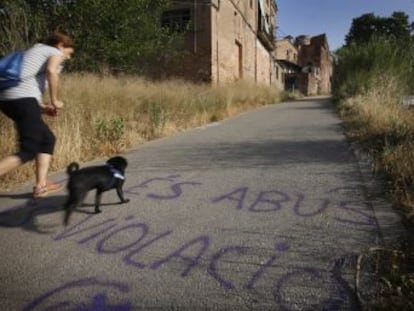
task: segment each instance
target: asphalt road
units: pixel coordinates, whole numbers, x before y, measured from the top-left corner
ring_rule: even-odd
[[[145,144],[125,154],[129,162],[125,189],[130,203],[118,206],[115,191],[103,194],[102,214],[93,214],[93,195],[88,196],[84,206],[74,213],[68,228],[62,225],[63,216],[62,207],[67,195],[63,192],[34,203],[28,199],[29,185],[10,193],[0,194],[0,310],[89,310],[295,310],[360,310],[354,291],[357,256],[371,247],[383,244],[387,238],[396,236],[400,226],[400,218],[378,194],[347,142],[329,99],[313,98],[300,101],[265,107],[216,123]],[[64,172],[51,176],[54,181],[63,181],[66,177]]]

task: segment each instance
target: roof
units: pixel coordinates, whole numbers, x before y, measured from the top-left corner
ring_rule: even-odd
[[[277,59],[279,60],[276,60],[282,67],[290,69],[297,71],[301,71],[302,67],[294,63],[290,62],[286,60],[281,59]]]
[[[329,46],[328,43],[327,37],[325,33],[324,33],[317,36],[312,37],[311,40],[311,44],[314,45],[324,46],[323,45]]]

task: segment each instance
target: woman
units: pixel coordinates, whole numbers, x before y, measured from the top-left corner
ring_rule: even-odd
[[[59,76],[64,60],[70,58],[75,49],[71,38],[59,32],[55,32],[25,51],[22,65],[21,82],[16,86],[0,91],[0,110],[8,117],[14,121],[19,137],[19,150],[16,154],[8,156],[0,161],[0,176],[1,176],[27,162],[34,159],[36,166],[36,179],[33,194],[34,198],[43,197],[61,189],[61,185],[53,183],[47,181],[47,176],[55,145],[55,136],[43,120],[41,114],[42,110],[47,109],[52,112],[63,106],[63,102],[58,98]],[[43,103],[42,99],[47,83],[50,101],[47,105]]]

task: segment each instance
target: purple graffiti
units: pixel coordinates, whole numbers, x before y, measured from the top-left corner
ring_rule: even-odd
[[[78,222],[53,237],[56,242],[69,239],[84,247],[88,247],[101,256],[112,256],[131,271],[135,268],[153,273],[174,266],[173,272],[183,278],[187,277],[196,269],[206,269],[205,273],[212,278],[216,285],[226,290],[238,290],[255,291],[271,272],[291,249],[291,245],[284,241],[276,243],[269,252],[251,265],[249,272],[243,272],[242,284],[237,284],[237,279],[232,278],[231,270],[224,269],[225,265],[234,264],[235,260],[244,257],[248,259],[257,258],[257,250],[255,246],[237,245],[216,246],[211,235],[200,235],[193,237],[186,237],[185,241],[180,241],[174,246],[164,247],[175,241],[173,228],[165,228],[154,233],[149,223],[136,220],[133,215],[96,221],[94,215],[87,215]],[[260,191],[256,191],[249,187],[236,185],[206,200],[206,203],[231,209],[236,213],[248,213],[254,217],[261,217],[256,214],[278,215],[281,210],[295,217],[306,218],[314,217],[325,213],[339,224],[367,227],[377,224],[369,203],[356,201],[340,201],[332,198],[341,191],[355,190],[351,188],[338,188],[327,191],[318,199],[316,204],[307,204],[307,195],[298,192],[286,193],[272,188]],[[99,310],[111,310],[126,311],[131,310],[131,304],[127,302],[117,304],[110,300],[109,290],[122,294],[129,293],[129,287],[123,283],[98,281],[95,277],[72,282],[43,294],[27,306],[24,310],[37,310],[68,309],[80,311]],[[302,285],[301,281],[309,279],[313,282],[318,282],[325,291],[322,298],[308,299],[309,305],[303,305],[305,309],[313,308],[317,310],[332,311],[340,310],[346,300],[350,300],[346,282],[336,267],[332,272],[310,267],[295,267],[294,270],[277,276],[276,280],[271,280],[273,297],[280,310],[287,311],[296,309],[288,292]],[[187,181],[180,175],[171,175],[164,177],[150,178],[124,191],[151,200],[173,200],[186,198],[186,194],[191,194],[202,190],[202,182]],[[35,206],[29,201],[22,205],[15,206],[0,212],[0,226],[23,226],[31,223],[38,212],[56,211],[52,206]],[[93,293],[82,302],[73,302],[64,298],[66,292],[80,290],[88,287]],[[153,249],[157,250],[157,259],[149,255]],[[182,269],[176,269],[177,262]]]
[[[346,223],[354,225],[363,226],[378,226],[377,221],[375,217],[360,209],[361,208],[350,207],[348,206],[355,203],[359,205],[358,202],[345,201],[341,201],[339,204],[339,208],[343,211],[345,211],[348,216],[355,215],[355,220],[352,219],[339,216],[334,217],[335,220],[342,223]],[[369,210],[370,205],[369,203],[365,203],[367,208],[364,208],[364,210]],[[362,215],[362,220],[361,218]]]
[[[278,191],[263,191],[261,192],[260,192],[256,199],[251,205],[249,208],[249,211],[254,212],[271,212],[280,210],[282,207],[282,203],[285,203],[290,201],[290,199],[288,195],[282,192]],[[259,207],[262,205],[270,205],[270,208],[263,208]],[[275,198],[270,198],[266,197],[270,194],[270,195],[274,195],[277,197]]]
[[[94,229],[106,224],[112,222],[116,220],[115,218],[108,219],[101,223],[97,224],[95,224],[89,227],[76,230],[78,227],[92,219],[93,219],[93,215],[88,215],[88,216],[77,224],[74,225],[68,229],[65,230],[61,233],[57,235],[54,239],[56,241],[60,240],[65,239],[72,236],[77,235],[80,233],[86,232],[92,229]],[[109,226],[105,229],[99,232],[97,235],[103,233],[101,232],[105,232],[114,227],[114,225]],[[85,241],[79,243],[83,244]]]
[[[183,192],[183,186],[187,186],[190,185],[195,186],[203,184],[199,182],[186,181],[182,182],[176,182],[177,177],[178,178],[182,176],[178,175],[171,175],[166,177],[159,177],[151,178],[147,180],[136,186],[132,186],[124,191],[131,194],[138,195],[141,193],[135,191],[135,189],[141,188],[148,189],[150,184],[151,185],[155,183],[163,182],[163,183],[167,182],[169,189],[172,193],[167,195],[163,194],[151,193],[146,194],[146,197],[153,199],[162,200],[170,200],[175,199],[181,196]]]
[[[271,191],[261,191],[251,205],[249,206],[248,211],[257,213],[260,212],[272,212],[279,211],[283,206],[282,204],[290,201],[290,197],[286,194],[279,191],[273,190]],[[210,201],[215,204],[224,201],[234,201],[236,204],[236,209],[239,210],[243,209],[246,204],[246,198],[249,188],[247,187],[241,187],[221,196],[215,198]]]
[[[217,203],[224,200],[228,200],[237,202],[237,209],[242,209],[243,207],[243,203],[245,199],[248,189],[248,187],[242,187],[236,189],[229,193],[213,199],[210,201],[213,203]]]
[[[157,177],[151,178],[143,182],[138,185],[127,188],[124,192],[131,194],[139,195],[140,193],[132,191],[135,189],[140,188],[148,188],[148,185],[154,182],[163,181],[173,182],[176,178],[180,177],[180,175],[169,175],[171,176],[163,177]]]
[[[172,233],[172,231],[167,231],[160,234],[159,234],[154,238],[142,244],[142,245],[135,249],[135,248],[126,255],[124,256],[123,261],[125,264],[134,266],[139,269],[143,269],[147,266],[145,264],[140,262],[133,258],[137,255],[144,249],[148,247],[157,241],[162,239]]]
[[[126,250],[139,243],[145,236],[149,230],[148,226],[144,223],[132,223],[134,224],[129,224],[113,231],[103,238],[98,242],[96,248],[99,253],[108,254],[112,254],[120,252]],[[128,244],[124,245],[111,249],[105,247],[106,242],[114,236],[119,233],[123,231],[129,230],[132,229],[138,229],[138,238],[134,241]]]
[[[162,232],[149,239],[147,237],[150,231],[150,226],[145,223],[139,223],[135,222],[122,225],[115,223],[113,219],[95,224],[90,223],[92,217],[89,215],[84,219],[56,237],[55,240],[58,241],[63,239],[72,238],[80,244],[84,244],[86,241],[90,242],[94,240],[96,245],[95,249],[97,253],[102,255],[113,254],[121,254],[123,263],[141,269],[148,267],[153,270],[159,269],[173,260],[180,260],[184,266],[181,276],[184,277],[188,275],[192,269],[199,265],[200,261],[206,254],[210,246],[210,237],[206,235],[202,235],[187,242],[178,247],[162,258],[151,262],[142,262],[138,260],[139,254],[149,247],[154,245],[161,240],[171,235],[174,232],[170,230]],[[220,275],[218,271],[218,264],[223,257],[233,256],[245,252],[249,248],[238,246],[231,246],[221,249],[211,257],[208,273],[220,283],[223,287],[232,288],[231,281],[226,282]],[[272,264],[276,258],[275,256],[270,259],[250,278],[247,288],[252,288],[256,282],[265,272],[266,268]],[[125,240],[116,237],[122,237],[121,233],[137,233],[133,241],[119,243]],[[281,253],[286,251],[289,247],[286,243],[280,243],[275,246],[275,250]],[[110,248],[111,240],[115,240]],[[130,220],[133,218],[127,217],[126,219]]]
[[[253,289],[257,281],[266,271],[269,267],[271,267],[277,258],[277,256],[276,255],[272,255],[266,262],[265,264],[261,265],[259,269],[251,278],[248,282],[245,287],[248,289]],[[282,253],[286,252],[289,248],[289,244],[285,242],[282,242],[275,245],[275,250],[281,253]]]
[[[238,246],[228,246],[221,249],[213,255],[209,265],[208,272],[213,278],[217,280],[220,285],[227,290],[235,288],[235,285],[229,280],[224,278],[219,272],[218,265],[222,258],[228,255],[235,255],[239,257],[241,255],[245,255],[254,250],[248,247]],[[272,255],[264,264],[260,264],[258,269],[249,279],[245,287],[245,288],[249,290],[253,289],[258,280],[263,276],[268,268],[272,266],[277,257],[276,255]],[[289,245],[285,242],[282,242],[275,245],[275,250],[281,253],[285,252],[289,249]]]
[[[73,227],[58,235],[57,241],[71,238],[78,243],[83,243],[87,241],[96,243],[94,249],[98,255],[118,255],[123,264],[140,269],[147,269],[153,271],[165,268],[171,263],[179,263],[183,266],[179,276],[185,278],[197,267],[202,268],[207,267],[206,273],[219,283],[217,284],[226,290],[233,290],[237,288],[230,275],[226,275],[225,270],[220,269],[222,264],[234,263],[234,259],[244,256],[250,256],[256,252],[255,247],[236,245],[229,245],[211,251],[212,237],[205,235],[200,235],[167,251],[165,255],[156,259],[150,259],[142,253],[148,248],[157,246],[158,243],[173,234],[172,230],[163,231],[159,233],[151,233],[151,226],[146,223],[134,221],[133,217],[121,218],[127,223],[121,224],[113,219],[105,222],[91,223],[92,217],[88,215]],[[275,281],[274,299],[281,309],[287,311],[290,307],[286,293],[300,283],[299,278],[310,278],[323,284],[328,280],[331,284],[321,300],[316,302],[320,304],[317,309],[333,311],[338,310],[343,304],[347,297],[344,293],[345,283],[337,269],[329,275],[324,274],[321,270],[310,268],[298,268],[293,272],[286,273]],[[274,245],[274,251],[261,260],[254,272],[250,272],[244,276],[245,283],[241,285],[244,290],[254,290],[259,281],[265,278],[271,268],[276,266],[277,260],[291,249],[289,242],[283,241]],[[106,303],[105,296],[97,295],[89,304],[81,307],[87,308],[79,310],[89,310],[90,306],[98,306]],[[131,240],[127,241],[121,237],[123,233],[128,233]],[[138,260],[141,253],[146,260]],[[120,304],[121,310],[129,306]],[[66,301],[60,301],[62,309]],[[206,264],[200,266],[202,261]],[[159,245],[165,245],[165,242]]]
[[[219,282],[220,285],[226,289],[233,289],[236,287],[235,286],[231,281],[224,279],[224,277],[219,274],[218,269],[218,263],[221,259],[221,258],[230,253],[236,253],[236,255],[241,255],[246,253],[248,249],[247,247],[235,246],[229,246],[221,249],[213,255],[208,269],[208,273],[215,279]]]
[[[246,186],[241,186],[206,201],[213,204],[227,205],[244,212],[257,213],[276,213],[284,209],[290,209],[296,217],[308,218],[323,214],[333,210],[342,211],[341,215],[330,216],[339,223],[360,226],[372,226],[378,225],[369,202],[360,202],[336,201],[331,198],[320,198],[321,204],[306,204],[306,195],[301,193],[291,194],[274,189],[255,192]],[[134,195],[140,195],[151,200],[175,200],[184,197],[187,192],[199,191],[202,183],[198,181],[185,181],[181,175],[176,174],[163,177],[152,177],[134,186],[130,187],[124,191]],[[15,206],[0,212],[0,226],[9,227],[15,227],[22,226],[32,231],[35,227],[34,220],[37,215],[57,211],[55,206],[33,206],[33,202],[29,201],[22,205]],[[101,225],[96,225],[101,230],[79,241],[80,245],[86,243],[103,233],[108,232],[114,227],[112,218]],[[357,188],[342,187],[327,190],[325,195],[330,196],[355,190]],[[77,234],[77,229],[73,228],[54,238],[58,240],[67,235]],[[351,204],[357,205],[359,202],[359,207],[350,207]],[[248,197],[254,199],[249,202]],[[138,193],[136,189],[141,189]]]
[[[23,311],[44,310],[58,310],[63,308],[67,309],[69,307],[74,310],[85,311],[93,310],[102,311],[106,310],[123,311],[128,311],[132,310],[132,305],[128,302],[124,302],[120,304],[113,304],[108,301],[107,292],[110,290],[115,292],[118,297],[121,294],[128,294],[130,291],[130,286],[124,283],[108,281],[101,281],[94,278],[86,278],[71,282],[45,293],[37,298],[23,309]],[[98,290],[99,292],[91,297],[89,297],[90,301],[86,303],[85,302],[71,301],[68,300],[68,294],[71,292],[84,292],[88,288],[94,291]],[[60,301],[59,299],[64,299]]]
[[[188,266],[181,274],[182,278],[183,277],[187,276],[191,269],[198,265],[201,258],[206,251],[210,244],[210,240],[208,236],[201,236],[196,238],[185,244],[177,250],[168,255],[164,258],[160,260],[156,261],[151,265],[151,269],[155,270],[159,268],[165,264],[173,258],[177,258],[182,260]],[[185,256],[182,253],[186,250],[198,244],[200,248],[198,252],[195,257]]]
[[[87,306],[82,306],[77,308],[76,311],[125,311],[129,311],[131,310],[131,306],[129,303],[125,304],[110,305],[107,301],[107,299],[106,294],[100,293],[102,294],[97,294],[93,299],[93,301],[91,305]]]
[[[301,211],[301,207],[302,207],[305,196],[302,194],[297,194],[298,198],[293,208],[294,211],[297,216],[306,217],[310,217],[315,216],[322,213],[329,207],[330,203],[331,203],[329,199],[324,199],[322,203],[320,208],[314,211],[305,213]]]
[[[297,197],[293,203],[293,207],[291,208],[296,216],[304,218],[310,218],[325,213],[330,209],[338,209],[345,211],[347,216],[355,215],[355,221],[351,217],[341,216],[334,216],[333,218],[340,223],[352,224],[358,226],[377,226],[376,219],[372,214],[372,208],[368,202],[363,202],[341,201],[338,204],[327,198],[321,199],[320,206],[307,206],[304,204],[305,200],[305,195],[301,193],[296,193]],[[225,194],[212,199],[210,203],[217,204],[228,205],[238,210],[248,211],[254,213],[270,213],[277,212],[285,207],[290,209],[289,205],[293,200],[289,195],[283,192],[275,190],[267,191],[260,191],[253,202],[249,205],[246,198],[249,191],[249,187],[239,187]],[[335,192],[344,188],[339,188],[327,192],[330,193]],[[348,206],[354,204],[360,206],[357,208]],[[249,206],[246,210],[245,206]],[[362,216],[363,220],[359,220]]]
[[[201,183],[195,182],[182,182],[174,184],[171,187],[171,189],[173,193],[169,195],[163,195],[151,193],[147,194],[148,199],[149,198],[161,200],[170,200],[175,199],[181,196],[183,192],[182,187],[182,186],[187,185],[201,185]]]

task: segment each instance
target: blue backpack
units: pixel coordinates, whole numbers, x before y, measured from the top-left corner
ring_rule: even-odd
[[[20,82],[20,77],[22,65],[23,56],[24,52],[22,51],[17,51],[9,54],[0,59],[0,91],[10,87],[15,86]]]

